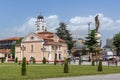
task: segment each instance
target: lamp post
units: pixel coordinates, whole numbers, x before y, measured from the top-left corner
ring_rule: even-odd
[[[22,44],[21,49],[23,53],[22,52],[22,57],[24,57],[25,46],[23,45]]]
[[[56,65],[56,60],[57,58],[56,54],[57,46],[55,45],[53,46],[54,54],[54,65]]]
[[[46,49],[45,47],[44,49],[44,45],[42,49],[41,47],[41,49],[43,53],[43,59],[44,57],[44,52]]]

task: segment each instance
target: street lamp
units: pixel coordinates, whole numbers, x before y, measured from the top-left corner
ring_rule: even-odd
[[[23,56],[24,57],[25,46],[23,45],[22,44],[21,49],[23,53],[22,57]]]
[[[54,61],[54,65],[56,65],[57,54],[56,56],[56,54],[57,46],[56,45],[52,46],[52,47],[54,51],[54,57],[55,55]]]
[[[46,49],[45,47],[44,49],[44,45],[42,49],[41,47],[41,49],[43,53],[43,59],[44,57],[44,52]]]

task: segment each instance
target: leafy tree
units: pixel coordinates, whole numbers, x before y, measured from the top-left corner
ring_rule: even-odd
[[[70,51],[73,46],[72,38],[69,30],[67,30],[67,25],[63,22],[62,21],[59,25],[59,28],[56,28],[57,31],[56,34],[58,36],[62,39],[66,41],[68,46],[68,48]]]
[[[15,45],[17,44],[13,44],[12,47],[11,51],[12,57],[13,60],[15,56]]]
[[[95,53],[96,48],[98,41],[97,43],[96,34],[96,30],[94,29],[95,30],[90,30],[92,31],[88,34],[88,38],[87,36],[86,39],[85,43],[89,49],[89,52],[91,52],[93,56],[93,53]]]
[[[24,57],[22,61],[22,66],[21,71],[21,75],[25,76],[26,74],[26,58]]]
[[[16,58],[15,57],[15,47],[16,45],[21,43],[22,39],[21,37],[20,39],[16,41],[17,42],[13,44],[11,49],[12,59]]]
[[[117,55],[119,55],[120,57],[120,32],[116,34],[115,34],[113,38],[113,43],[115,46],[117,51]]]

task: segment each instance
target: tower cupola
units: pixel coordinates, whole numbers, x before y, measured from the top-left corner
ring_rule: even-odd
[[[36,33],[42,32],[46,31],[46,24],[44,20],[44,17],[41,15],[40,14],[37,18],[36,25]]]

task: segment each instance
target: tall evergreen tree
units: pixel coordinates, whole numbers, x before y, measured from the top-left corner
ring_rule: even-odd
[[[119,55],[120,57],[120,32],[116,34],[115,34],[113,38],[113,43],[115,46],[117,51],[117,55]]]
[[[89,51],[93,54],[95,52],[97,44],[98,43],[96,37],[96,30],[94,29],[95,30],[90,30],[92,31],[88,34],[88,38],[87,36],[86,39],[85,43],[89,49]]]
[[[25,76],[26,74],[26,57],[23,57],[21,70],[21,75]]]
[[[67,29],[67,25],[63,22],[62,21],[59,25],[59,28],[56,28],[57,31],[56,34],[58,36],[62,39],[66,41],[68,46],[68,48],[70,51],[73,46],[72,37],[69,30]]]

